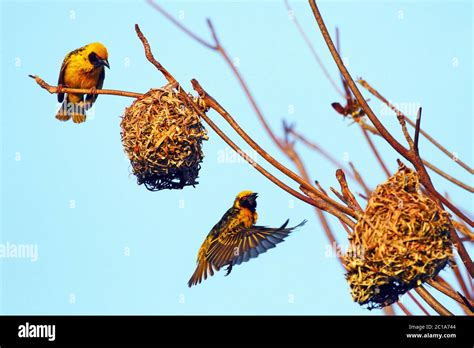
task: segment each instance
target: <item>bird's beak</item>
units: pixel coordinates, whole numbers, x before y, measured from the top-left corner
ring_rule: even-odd
[[[249,195],[249,197],[252,201],[256,201],[257,196],[258,198],[258,193],[253,193]]]
[[[107,59],[103,59],[102,61],[101,59],[102,64],[108,68],[110,69],[110,67],[109,63]]]

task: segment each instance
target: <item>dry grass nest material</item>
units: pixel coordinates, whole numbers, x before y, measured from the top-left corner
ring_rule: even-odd
[[[166,189],[180,189],[189,185],[196,186],[201,163],[204,157],[202,150],[202,141],[208,139],[206,130],[203,126],[198,115],[190,104],[180,96],[178,92],[170,86],[159,89],[152,89],[136,100],[126,109],[121,122],[121,136],[124,149],[130,160],[133,172],[137,178],[138,184],[144,184],[148,190],[155,191]],[[201,100],[196,98],[194,102],[205,111],[207,111]]]
[[[451,225],[448,213],[440,209],[434,201],[421,192],[418,175],[413,171],[401,165],[397,173],[376,188],[369,200],[366,210],[358,221],[350,238],[350,248],[343,258],[347,272],[346,277],[351,289],[353,300],[362,305],[368,305],[368,309],[385,307],[397,301],[399,296],[433,278],[449,263],[452,256],[452,245],[449,232]]]

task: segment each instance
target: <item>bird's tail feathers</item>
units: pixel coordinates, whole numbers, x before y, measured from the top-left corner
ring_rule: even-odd
[[[214,274],[214,270],[212,264],[208,262],[208,261],[204,259],[205,260],[200,260],[197,267],[195,271],[188,282],[188,286],[191,287],[191,286],[199,284],[203,279],[206,280],[209,272],[209,276],[213,276]]]
[[[287,219],[279,229],[282,230],[280,229],[285,229],[289,222],[289,219]]]
[[[62,104],[55,117],[60,121],[68,121],[71,117],[72,116],[68,113],[67,106],[67,100],[65,100]]]
[[[69,98],[66,98],[62,104],[56,115],[56,119],[63,121],[67,121],[72,118],[74,123],[81,123],[85,122],[86,118],[85,109],[86,111],[86,106],[83,102],[77,103],[73,103],[69,101]]]

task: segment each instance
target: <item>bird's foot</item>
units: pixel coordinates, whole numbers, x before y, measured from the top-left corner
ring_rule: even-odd
[[[95,95],[97,94],[97,89],[95,86],[90,89],[90,94]]]
[[[56,90],[57,94],[62,94],[63,92],[63,88],[65,87],[61,84],[59,84],[58,83],[57,88]]]
[[[232,264],[229,264],[226,269],[226,273],[225,276],[227,276],[231,273],[232,269]]]

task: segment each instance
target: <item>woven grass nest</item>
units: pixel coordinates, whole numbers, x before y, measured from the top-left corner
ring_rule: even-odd
[[[203,126],[198,115],[187,101],[179,95],[177,91],[170,86],[158,89],[152,89],[136,100],[126,109],[121,122],[121,136],[124,149],[130,160],[133,172],[139,185],[144,184],[149,191],[156,191],[164,189],[181,189],[186,186],[196,186],[201,163],[204,157],[202,150],[202,141],[208,139],[206,130]],[[207,110],[200,99],[194,99],[204,112]]]
[[[375,189],[368,202],[366,210],[358,221],[350,238],[350,247],[344,258],[347,280],[350,286],[353,299],[361,305],[366,305],[369,309],[385,307],[397,301],[400,295],[436,276],[452,259],[452,245],[449,232],[451,225],[448,213],[440,209],[434,201],[421,192],[418,175],[413,171],[401,165],[397,173]]]

